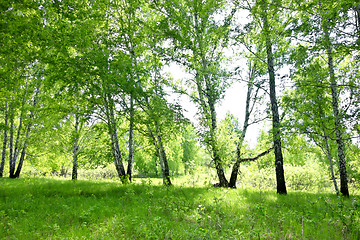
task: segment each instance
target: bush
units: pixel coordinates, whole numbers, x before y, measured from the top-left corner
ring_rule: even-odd
[[[114,164],[110,164],[105,167],[99,167],[95,169],[79,169],[78,172],[78,178],[81,179],[91,179],[95,180],[106,179],[116,179],[118,178],[118,174]]]
[[[330,177],[330,173],[328,173],[328,168],[321,163],[313,162],[308,162],[303,166],[298,166],[286,165],[284,166],[285,176],[288,188],[292,190],[309,191],[322,192],[326,191],[330,191],[333,189],[332,182]]]
[[[321,163],[307,161],[304,166],[294,166],[290,164],[285,164],[284,169],[286,185],[288,190],[303,191],[312,191],[316,192],[333,191],[333,186],[327,166]],[[241,172],[239,177],[237,186],[244,188],[272,189],[276,189],[276,178],[275,171],[274,167],[265,167],[267,168],[260,167],[255,163],[251,163],[251,164],[240,167]]]

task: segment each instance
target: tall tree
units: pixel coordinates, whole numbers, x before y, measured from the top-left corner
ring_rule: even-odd
[[[354,22],[350,13],[353,9],[353,4],[346,0],[337,2],[335,8],[331,2],[314,0],[307,4],[294,2],[294,5],[297,10],[296,19],[294,23],[295,36],[299,41],[298,45],[302,45],[304,50],[304,55],[310,59],[319,54],[327,59],[327,65],[328,71],[327,80],[322,87],[328,88],[331,93],[332,101],[332,114],[334,118],[334,128],[336,135],[338,158],[338,162],[340,174],[340,192],[345,196],[349,196],[346,165],[345,146],[344,142],[346,109],[348,108],[341,104],[340,100],[347,97],[346,91],[353,92],[354,85],[352,79],[356,71],[347,68],[343,69],[342,65],[349,61],[349,55],[356,53],[358,36],[354,33],[356,18]],[[342,71],[347,71],[347,74],[342,74],[341,78],[338,77]],[[349,102],[353,102],[350,96]],[[349,87],[340,87],[340,85],[345,86]],[[311,26],[308,22],[312,22]]]
[[[286,194],[287,192],[285,183],[285,179],[283,165],[283,158],[281,144],[281,137],[280,122],[278,106],[276,94],[275,76],[274,61],[274,57],[272,49],[273,48],[270,33],[270,28],[268,20],[268,16],[269,12],[267,11],[268,5],[266,1],[267,0],[263,0],[261,6],[264,10],[261,15],[263,26],[263,31],[265,39],[266,50],[267,56],[267,62],[269,78],[270,96],[273,130],[272,134],[273,134],[274,149],[277,186],[277,193],[282,194]]]
[[[298,69],[292,78],[295,82],[295,89],[286,93],[282,99],[285,108],[288,113],[288,118],[285,122],[285,128],[289,129],[289,134],[304,134],[322,149],[329,162],[331,176],[334,186],[335,192],[339,193],[334,171],[333,166],[334,151],[332,141],[337,138],[334,134],[334,119],[331,113],[332,107],[331,92],[329,88],[323,87],[326,83],[328,74],[327,73],[326,63],[320,58],[315,58],[308,66]],[[296,51],[303,51],[303,47],[299,47]]]
[[[284,46],[288,45],[284,37],[284,30],[285,26],[284,21],[285,16],[280,16],[279,7],[282,3],[279,1],[258,0],[247,4],[243,7],[248,10],[252,20],[246,27],[248,33],[257,40],[255,51],[248,47],[246,48],[256,57],[260,59],[266,65],[268,78],[269,89],[270,105],[272,120],[272,132],[275,157],[275,167],[277,187],[277,193],[282,194],[287,194],[283,165],[283,158],[281,140],[281,126],[279,114],[278,100],[276,94],[276,67],[281,67],[284,63],[280,58],[284,53]],[[276,50],[274,53],[274,47]]]
[[[21,99],[16,99],[12,101],[9,110],[10,131],[9,144],[9,178],[18,178],[22,169],[23,163],[25,159],[26,153],[29,143],[30,134],[34,120],[35,114],[37,110],[39,99],[39,93],[41,89],[41,78],[39,75],[37,79],[32,79],[26,82],[25,86],[21,86]]]
[[[29,137],[34,121],[35,114],[37,110],[39,102],[39,94],[41,90],[41,79],[39,79],[37,84],[34,90],[34,93],[32,99],[32,105],[30,111],[28,122],[28,123],[25,130],[25,136],[23,142],[21,153],[18,165],[16,171],[14,175],[15,178],[19,178],[23,165],[26,156],[26,152],[28,147],[29,141]],[[11,177],[11,172],[10,175]]]
[[[172,134],[176,132],[183,120],[183,117],[181,113],[181,109],[178,104],[172,104],[167,101],[166,96],[167,95],[164,90],[166,80],[159,75],[161,64],[154,54],[153,61],[153,73],[149,83],[149,88],[144,90],[145,95],[137,99],[139,105],[143,110],[146,115],[145,124],[147,127],[147,133],[151,139],[155,147],[156,154],[158,157],[161,169],[164,185],[171,185],[170,172],[167,154],[165,148],[165,141],[169,139]]]
[[[334,122],[336,134],[336,140],[338,147],[339,168],[340,172],[340,192],[345,196],[349,196],[347,180],[346,160],[345,155],[345,145],[344,145],[342,129],[339,110],[339,103],[338,86],[335,75],[334,71],[333,58],[332,47],[331,47],[329,34],[327,29],[325,27],[324,32],[325,32],[326,50],[328,59],[328,63],[330,82],[330,86],[332,98],[332,105],[333,113],[335,120]]]
[[[241,162],[249,161],[242,158],[243,147],[246,135],[248,129],[251,125],[268,117],[263,115],[261,118],[252,120],[251,119],[255,117],[256,106],[261,100],[261,96],[260,91],[263,86],[264,80],[262,79],[259,80],[258,78],[261,74],[260,68],[256,66],[259,61],[254,61],[253,57],[249,57],[248,64],[249,69],[248,70],[247,87],[247,91],[245,104],[244,115],[244,120],[242,128],[239,135],[238,140],[236,147],[236,159],[233,165],[232,169],[229,183],[229,187],[234,188],[236,187],[236,183],[239,169]],[[256,160],[257,158],[251,158],[251,160]]]
[[[9,155],[10,177],[15,177],[16,164],[21,151],[23,150],[24,142],[23,135],[28,135],[25,124],[29,120],[25,112],[32,104],[28,102],[31,89],[35,86],[31,84],[36,77],[34,74],[36,73],[35,69],[39,65],[39,54],[43,35],[41,31],[42,25],[41,13],[42,13],[39,2],[34,1],[16,2],[6,1],[0,5],[1,12],[0,23],[0,39],[2,47],[0,51],[0,75],[1,83],[0,100],[2,105],[6,101],[8,105],[7,115],[9,123],[9,139],[5,140],[9,142]],[[23,151],[20,157],[20,164],[23,155]]]
[[[229,13],[225,9],[225,1],[204,1],[200,0],[194,1],[186,1],[178,0],[170,3],[165,1],[158,1],[154,2],[153,6],[161,14],[162,19],[159,23],[160,30],[164,32],[166,37],[171,40],[171,44],[169,48],[165,50],[168,55],[168,59],[173,61],[185,67],[193,76],[192,80],[185,82],[190,86],[182,91],[190,96],[193,102],[197,105],[203,127],[203,140],[212,156],[221,187],[228,187],[228,181],[225,176],[223,163],[219,153],[219,148],[216,133],[217,126],[216,105],[223,96],[224,92],[228,85],[227,81],[228,77],[221,64],[224,59],[223,49],[225,48],[229,39],[229,26],[232,18],[235,13],[235,9]],[[221,20],[217,20],[215,16],[223,9]]]
[[[138,62],[141,60],[139,60],[146,50],[147,44],[144,37],[147,33],[145,28],[141,28],[141,24],[144,27],[143,23],[149,20],[146,15],[147,11],[145,2],[129,0],[127,1],[114,1],[114,29],[119,35],[117,38],[118,42],[115,46],[129,56],[129,62],[130,66],[129,71],[127,74],[128,88],[142,88],[142,77],[146,72],[143,68],[143,64]],[[135,90],[131,90],[127,91],[128,95],[128,103],[126,107],[128,110],[129,132],[128,136],[128,163],[126,175],[131,182],[132,177],[133,163],[134,149],[133,145],[134,141],[134,136],[135,102]],[[145,13],[142,17],[140,12]]]
[[[126,183],[126,174],[123,161],[123,154],[119,143],[117,106],[119,106],[119,100],[125,89],[124,85],[127,72],[122,72],[127,66],[128,62],[121,58],[128,56],[117,49],[114,30],[111,17],[114,10],[112,2],[102,1],[89,3],[81,1],[56,1],[55,4],[46,4],[46,10],[47,30],[54,40],[48,42],[48,54],[46,60],[50,67],[47,70],[50,79],[54,82],[61,80],[65,89],[69,94],[72,92],[83,92],[88,99],[88,104],[98,109],[94,112],[106,123],[110,139],[114,162],[119,178]],[[76,139],[74,139],[74,149],[73,162],[75,168],[76,162]],[[88,33],[88,29],[94,29],[94,31]],[[62,39],[61,45],[56,39]]]

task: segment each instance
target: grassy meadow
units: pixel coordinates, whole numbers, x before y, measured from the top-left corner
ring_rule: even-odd
[[[0,239],[360,239],[360,195],[354,195],[349,198],[339,197],[333,194],[296,192],[291,192],[286,196],[278,195],[273,191],[241,189],[223,189],[211,187],[194,187],[178,186],[166,187],[153,184],[150,179],[137,183],[123,185],[116,181],[97,181],[81,180],[75,181],[45,178],[34,178],[12,179],[0,179]]]

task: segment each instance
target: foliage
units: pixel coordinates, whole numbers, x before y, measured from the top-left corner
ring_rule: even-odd
[[[359,146],[355,140],[360,132],[359,83],[359,6],[348,0],[341,0],[336,2],[313,0],[304,2],[289,0],[228,1],[210,0],[137,1],[133,0],[113,1],[85,1],[79,0],[27,1],[3,1],[0,5],[0,116],[1,162],[5,167],[5,174],[24,161],[24,174],[28,176],[68,176],[73,162],[79,163],[79,178],[113,178],[113,168],[110,164],[115,163],[118,174],[125,182],[125,165],[134,166],[135,176],[159,176],[164,170],[166,161],[168,175],[174,178],[180,176],[185,179],[189,176],[194,186],[199,181],[214,184],[214,166],[222,186],[228,186],[225,175],[236,158],[253,156],[272,147],[271,138],[282,137],[282,147],[274,148],[283,151],[286,177],[290,189],[297,190],[321,191],[327,183],[329,166],[324,164],[338,158],[342,147],[335,148],[341,132],[345,141],[349,177],[341,182],[357,183],[360,179]],[[220,121],[217,115],[218,106],[233,81],[238,77],[249,86],[247,115],[255,113],[253,104],[262,101],[257,115],[251,115],[241,131],[237,117],[230,114]],[[265,101],[265,96],[271,93],[274,105],[275,93],[282,95],[278,113],[272,111],[272,116],[280,115],[281,124],[272,127],[280,134],[261,132],[254,150],[242,144],[247,127],[253,123],[269,117],[270,104]],[[272,152],[255,163],[242,163],[241,185],[246,186],[260,186],[273,187],[273,157]],[[186,107],[177,98],[178,94],[187,95],[197,107],[198,122],[184,118],[183,111]],[[165,70],[172,65],[182,66],[185,74],[178,76]],[[238,71],[243,59],[249,63],[244,70],[250,75],[246,78]],[[334,113],[334,99],[339,100],[338,113]],[[344,167],[334,166],[336,178]],[[240,61],[230,61],[229,57],[241,56]],[[283,74],[284,68],[289,68],[289,74]],[[267,91],[271,85],[269,79],[273,84],[272,92]]]
[[[228,112],[224,119],[220,121],[217,130],[217,137],[220,155],[223,163],[227,166],[231,165],[235,157],[235,153],[236,145],[238,142],[239,137],[240,133],[240,128],[238,120],[235,116],[229,113]]]

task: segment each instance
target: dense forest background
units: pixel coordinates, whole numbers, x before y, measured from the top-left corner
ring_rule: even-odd
[[[191,184],[212,184],[223,187],[246,186],[275,189],[281,194],[286,194],[287,190],[334,191],[346,196],[360,184],[359,116],[360,86],[359,80],[360,4],[349,0],[310,0],[306,1],[288,0],[231,1],[213,0],[88,0],[55,0],[51,1],[33,0],[11,1],[5,0],[0,2],[0,125],[1,153],[0,176],[15,178],[22,176],[60,176],[70,178],[118,178],[125,184],[137,177],[162,177],[164,185],[171,185],[174,177],[186,179]],[[226,93],[235,84],[241,84],[244,102],[233,102],[243,110],[243,116],[228,115],[220,120],[217,113]],[[247,134],[254,125],[263,126],[255,143],[247,141]],[[185,117],[190,105],[196,106],[197,116],[191,119]]]

